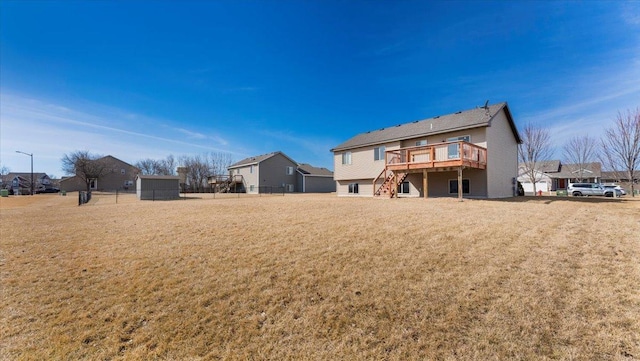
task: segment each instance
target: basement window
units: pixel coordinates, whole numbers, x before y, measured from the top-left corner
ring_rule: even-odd
[[[450,179],[449,182],[449,194],[458,194],[458,180],[456,179]],[[462,183],[463,194],[468,194],[469,192],[469,179],[464,179],[463,178]]]
[[[410,186],[408,181],[407,181],[405,182],[404,182],[399,185],[398,186],[397,190],[398,194],[410,194]]]
[[[359,189],[358,183],[350,183],[348,186],[348,193],[351,194],[357,194],[359,193]]]

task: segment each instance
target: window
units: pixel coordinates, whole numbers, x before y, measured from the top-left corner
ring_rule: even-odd
[[[383,160],[384,160],[385,148],[385,146],[380,146],[382,147],[378,147],[374,148],[374,161]]]
[[[286,191],[289,192],[294,192],[294,185],[292,184],[286,184]]]
[[[240,168],[239,168],[237,169],[236,170],[236,174],[238,174],[239,176],[240,172]]]
[[[89,186],[90,190],[96,190],[97,188],[97,179],[90,179],[89,183],[90,187]]]
[[[457,179],[451,179],[453,180],[449,180],[449,194],[458,194],[458,183]],[[469,179],[464,179],[463,178],[462,183],[463,194],[468,194],[469,192]]]
[[[460,158],[458,143],[453,143],[455,144],[450,144],[448,147],[448,158],[451,159],[456,159]],[[447,142],[452,142],[463,141],[470,142],[470,136],[466,135],[468,136],[461,136],[457,137],[447,138]]]
[[[254,171],[254,165],[251,165],[249,170],[250,170],[251,175]]]
[[[287,166],[286,169],[286,175],[293,175],[294,173],[294,167],[290,166]]]
[[[125,169],[121,169],[120,171],[122,175],[123,173],[123,176],[126,172]]]
[[[359,194],[358,183],[350,183],[348,186],[348,193],[351,194]]]
[[[416,140],[415,146],[423,146],[427,145],[427,140],[418,140],[417,142]]]
[[[254,192],[255,186],[254,185],[250,185],[249,187],[249,191],[252,192]]]
[[[124,181],[124,185],[125,187],[132,186],[133,186],[133,183],[135,183],[131,180],[126,180]]]
[[[408,181],[407,181],[405,182],[404,182],[399,185],[398,186],[397,190],[398,194],[410,194],[410,185]]]
[[[346,152],[342,154],[342,164],[347,165],[348,165],[352,164],[351,152]]]

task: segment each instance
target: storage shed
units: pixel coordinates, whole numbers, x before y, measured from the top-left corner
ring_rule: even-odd
[[[141,200],[163,200],[180,199],[180,189],[179,187],[180,177],[176,176],[138,175],[136,179],[136,188],[137,198]]]

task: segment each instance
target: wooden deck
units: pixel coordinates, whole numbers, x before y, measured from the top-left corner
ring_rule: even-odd
[[[482,169],[486,169],[487,157],[487,149],[464,141],[455,142],[439,143],[430,145],[404,148],[385,152],[385,164],[386,170],[393,171],[406,171],[429,169],[463,167]]]
[[[486,169],[487,159],[487,149],[465,141],[449,142],[391,150],[385,152],[385,168],[373,181],[374,196],[387,195],[391,197],[397,196],[397,188],[409,173],[423,172],[423,188],[424,198],[428,197],[428,171],[458,171],[458,190],[459,198],[462,199],[462,169],[467,168]]]

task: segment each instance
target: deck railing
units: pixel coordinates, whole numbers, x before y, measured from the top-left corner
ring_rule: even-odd
[[[486,168],[487,158],[487,149],[471,143],[463,141],[457,141],[455,142],[449,142],[391,150],[385,152],[385,161],[386,169],[392,170],[411,169],[422,169],[455,166],[468,166],[482,169]]]

